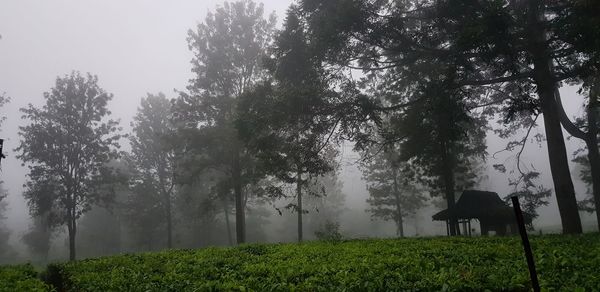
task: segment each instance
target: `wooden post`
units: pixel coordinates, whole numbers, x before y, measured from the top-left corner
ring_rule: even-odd
[[[540,288],[538,280],[533,256],[531,248],[526,230],[522,212],[521,210],[519,201],[517,196],[512,196],[511,198],[513,205],[523,246],[529,270],[532,286],[533,290],[536,292],[540,291]]]
[[[470,218],[468,221],[468,235],[471,236],[472,236],[471,220]]]

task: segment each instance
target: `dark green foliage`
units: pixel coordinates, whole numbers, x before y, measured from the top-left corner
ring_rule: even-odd
[[[48,278],[59,278],[66,291],[249,291],[397,291],[401,290],[444,291],[528,291],[529,277],[519,237],[482,237],[478,238],[444,238],[385,240],[355,240],[332,243],[326,242],[313,242],[301,244],[259,245],[245,245],[235,248],[210,248],[199,250],[182,250],[143,254],[117,256],[55,265],[48,273]],[[533,236],[531,240],[542,289],[570,291],[592,291],[600,289],[600,278],[596,270],[600,263],[600,234],[589,234],[580,236]]]
[[[55,291],[55,290],[38,278],[38,274],[30,263],[25,265],[15,266],[0,266],[0,292],[30,291],[32,292]]]

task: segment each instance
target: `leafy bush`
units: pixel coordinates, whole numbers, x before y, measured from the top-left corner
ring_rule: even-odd
[[[28,265],[12,266],[0,266],[0,291],[4,292],[23,291],[53,291],[50,286],[46,284],[37,278],[37,273],[31,265],[27,264]]]
[[[318,240],[327,241],[338,241],[342,240],[343,236],[341,234],[339,230],[339,223],[327,220],[319,229],[314,233]]]
[[[383,291],[416,290],[476,291],[483,290],[526,291],[529,287],[529,277],[519,237],[492,237],[470,238],[458,237],[452,238],[358,240],[343,241],[333,244],[323,241],[300,244],[248,245],[231,248],[210,248],[198,250],[175,250],[153,253],[108,257],[54,265],[48,271],[48,278],[58,280],[61,287],[68,291],[300,291]],[[532,241],[541,287],[548,290],[579,291],[600,291],[600,235],[593,234],[580,236],[533,236]]]

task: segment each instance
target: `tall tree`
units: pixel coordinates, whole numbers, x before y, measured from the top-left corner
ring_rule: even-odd
[[[579,119],[574,122],[570,120],[564,111],[560,102],[560,96],[557,94],[557,100],[561,110],[562,123],[566,130],[573,136],[583,140],[586,146],[587,154],[584,156],[579,153],[585,149],[577,150],[574,161],[584,165],[580,175],[582,179],[589,187],[591,198],[586,200],[588,206],[588,210],[590,209],[589,205],[593,205],[592,211],[595,209],[598,227],[600,230],[600,132],[600,78],[595,77],[588,80],[582,89],[582,92],[588,92],[588,101],[586,115],[585,119]]]
[[[554,93],[560,81],[580,78],[589,74],[590,68],[598,65],[599,58],[590,52],[597,51],[598,43],[593,37],[595,33],[576,33],[571,27],[580,26],[581,22],[572,16],[576,6],[592,1],[544,1],[540,0],[512,1],[507,6],[505,1],[455,0],[433,1],[352,1],[344,0],[323,2],[312,0],[303,0],[301,5],[309,17],[313,33],[327,51],[330,59],[337,64],[348,65],[370,72],[389,69],[394,71],[399,84],[409,91],[415,80],[437,80],[429,76],[430,64],[442,65],[454,64],[451,87],[463,90],[482,86],[493,91],[485,99],[487,104],[504,104],[503,112],[508,116],[517,111],[525,111],[531,114],[543,113],[549,157],[556,196],[564,233],[581,233],[581,225],[572,180],[570,176],[565,144],[562,133],[556,99]],[[400,98],[388,110],[404,106],[407,98]]]
[[[69,260],[76,260],[75,242],[77,231],[77,220],[91,208],[92,204],[102,198],[103,180],[109,172],[105,163],[117,156],[116,149],[120,138],[118,122],[107,118],[110,114],[106,105],[113,97],[98,86],[98,78],[89,74],[83,76],[77,71],[63,77],[58,77],[54,88],[44,94],[46,104],[40,108],[30,105],[21,109],[24,119],[29,120],[29,124],[19,128],[20,144],[16,150],[20,152],[18,156],[29,168],[25,196],[33,216],[46,212],[41,207],[48,205],[40,203],[50,199],[55,224],[67,226],[69,239]],[[43,185],[51,186],[52,191],[46,192],[32,191]]]
[[[267,173],[275,176],[285,183],[296,184],[296,203],[292,205],[298,216],[298,242],[303,240],[303,215],[306,211],[302,205],[304,189],[311,177],[318,177],[333,170],[331,162],[324,156],[338,122],[327,113],[330,108],[328,97],[333,94],[328,88],[327,73],[321,66],[321,61],[315,51],[307,42],[305,28],[297,8],[292,6],[288,11],[283,31],[277,36],[273,51],[273,57],[270,61],[273,83],[262,87],[251,94],[245,94],[238,123],[241,132],[262,161]]]
[[[182,144],[187,145],[183,158],[189,160],[190,156],[201,157],[196,172],[212,168],[217,168],[228,176],[235,200],[236,226],[237,243],[245,243],[245,201],[244,186],[252,183],[253,172],[252,159],[238,138],[238,132],[234,125],[238,98],[265,77],[265,71],[261,61],[266,48],[270,45],[275,25],[274,13],[268,20],[263,17],[264,6],[248,0],[244,0],[231,3],[226,2],[213,13],[209,13],[203,23],[198,24],[196,30],[189,30],[188,45],[194,56],[192,61],[194,77],[188,87],[189,93],[182,93],[176,102],[175,120],[183,135]],[[204,154],[212,152],[209,156]]]
[[[141,104],[132,124],[133,133],[130,137],[131,147],[131,161],[139,176],[136,182],[147,186],[158,193],[156,197],[161,199],[155,204],[163,210],[166,226],[167,247],[172,248],[173,225],[172,218],[173,197],[175,193],[174,163],[175,157],[174,151],[171,147],[169,141],[174,136],[174,128],[170,122],[171,104],[164,94],[160,93],[156,95],[149,94],[141,100]]]

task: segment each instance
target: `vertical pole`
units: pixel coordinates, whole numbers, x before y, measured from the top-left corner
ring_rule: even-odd
[[[450,235],[449,223],[447,219],[445,222],[446,222],[446,226],[447,236],[451,236]]]
[[[538,280],[533,256],[531,248],[526,230],[522,212],[521,210],[519,201],[517,196],[512,196],[511,198],[516,217],[521,238],[529,270],[532,286],[533,290],[536,292],[540,291],[540,288]]]

